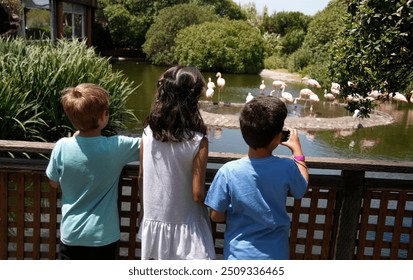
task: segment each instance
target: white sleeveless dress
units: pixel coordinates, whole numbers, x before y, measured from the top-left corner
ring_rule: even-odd
[[[187,259],[215,259],[215,251],[207,208],[194,202],[192,196],[192,172],[193,160],[199,149],[200,143],[203,137],[200,133],[197,133],[193,140],[178,143],[170,142],[161,142],[154,139],[150,126],[146,127],[142,136],[144,146],[143,163],[144,173],[143,180],[144,216],[139,231],[138,236],[142,244],[141,251],[142,259],[162,259],[166,260]]]

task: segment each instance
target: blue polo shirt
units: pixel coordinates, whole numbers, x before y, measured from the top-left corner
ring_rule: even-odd
[[[286,203],[288,191],[297,199],[306,194],[307,182],[292,159],[270,156],[258,159],[250,158],[244,158],[227,163],[220,168],[216,175],[206,196],[205,204],[217,211],[226,212],[226,229],[224,235],[224,259],[289,259],[289,239],[290,219],[286,210]]]

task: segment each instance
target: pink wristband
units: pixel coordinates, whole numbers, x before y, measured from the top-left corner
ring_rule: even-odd
[[[305,161],[305,156],[304,155],[300,155],[298,156],[294,156],[294,160],[301,161]]]

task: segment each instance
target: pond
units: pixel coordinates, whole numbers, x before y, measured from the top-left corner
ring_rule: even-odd
[[[378,110],[391,114],[395,120],[393,124],[359,128],[349,129],[317,130],[312,130],[299,129],[299,135],[303,150],[306,156],[321,157],[348,158],[380,159],[389,160],[404,160],[409,161],[413,160],[413,104],[407,103],[386,102],[379,105]],[[134,94],[128,99],[128,105],[142,122],[149,112],[155,96],[157,79],[167,68],[134,61],[118,61],[113,64],[114,70],[120,70],[137,85],[140,85]],[[269,94],[273,79],[257,75],[232,74],[222,73],[222,77],[226,80],[226,85],[222,95],[222,101],[232,103],[244,103],[249,91],[255,96],[260,94],[260,84],[263,79],[267,87],[264,94]],[[324,100],[324,89],[312,89],[320,97],[320,102],[314,103],[312,111],[309,103],[305,104],[301,101],[296,104],[288,104],[289,114],[287,118],[298,118],[304,116],[314,116],[314,121],[350,115],[342,106],[334,105]],[[213,127],[209,131],[210,151],[247,154],[247,146],[243,140],[239,129]],[[239,114],[240,107],[234,106],[212,106],[212,104],[202,104],[202,109],[220,114],[230,114],[235,115]],[[288,82],[287,89],[294,97],[298,97],[300,89],[308,86],[300,82]],[[289,149],[279,145],[273,153],[280,155],[291,155]],[[209,77],[216,83],[216,73],[202,72],[207,82]],[[130,133],[141,133],[142,127],[132,127]],[[215,94],[219,93],[216,88]]]

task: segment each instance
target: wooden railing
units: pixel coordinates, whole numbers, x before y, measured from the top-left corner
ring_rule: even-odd
[[[287,199],[287,209],[291,219],[290,244],[290,259],[413,259],[413,162],[384,161],[355,159],[317,158],[307,158],[307,164],[310,169],[310,188],[302,200]],[[59,191],[49,187],[45,173],[47,159],[15,159],[3,157],[0,160],[0,259],[55,259],[59,237],[60,209],[61,202]],[[138,227],[139,199],[137,191],[137,177],[138,163],[132,163],[124,167],[119,184],[119,204],[121,223],[121,240],[119,244],[119,259],[140,259],[140,245],[136,237]],[[0,151],[33,153],[49,155],[54,143],[38,143],[19,141],[0,141]],[[210,184],[219,166],[228,161],[236,159],[245,155],[216,153],[210,152],[207,173],[207,187]],[[221,258],[225,225],[213,223],[213,232],[218,258]]]

